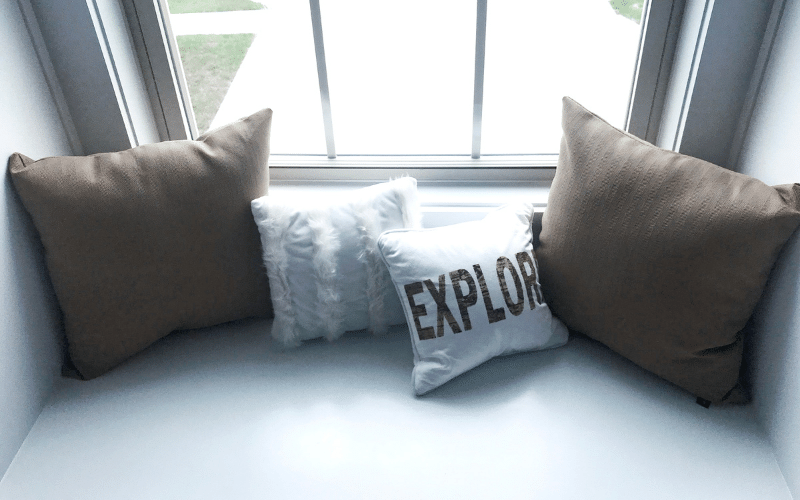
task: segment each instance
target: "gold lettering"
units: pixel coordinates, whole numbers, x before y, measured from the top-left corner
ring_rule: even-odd
[[[446,319],[451,328],[454,333],[460,333],[461,329],[445,301],[446,295],[445,275],[443,274],[438,277],[438,289],[430,279],[423,282],[436,303],[437,307],[437,336],[440,337],[444,335],[443,319]]]
[[[489,293],[484,277],[484,276],[479,264],[475,264],[473,268],[476,274],[481,291],[489,322],[491,324],[505,319],[505,310],[502,308],[494,308]]]
[[[520,252],[515,255],[522,275],[530,305],[530,309],[534,309],[537,304],[543,303],[540,287],[537,278],[536,267],[535,262],[532,257],[528,252]],[[525,265],[527,264],[530,269],[530,273],[526,271]],[[534,300],[534,293],[536,298]]]
[[[431,339],[435,338],[434,327],[421,327],[419,318],[427,314],[426,308],[424,304],[416,304],[413,296],[423,292],[423,286],[421,282],[414,282],[404,286],[407,297],[413,318],[414,325],[417,330],[419,339],[422,340]]]
[[[515,316],[520,315],[524,308],[524,303],[525,297],[519,276],[511,261],[506,256],[502,256],[497,259],[496,266],[497,274],[501,289],[506,305],[511,313]],[[513,301],[509,292],[505,275],[506,270],[510,271],[516,289],[517,301]]]
[[[465,332],[471,330],[471,322],[468,311],[468,307],[476,304],[477,300],[477,291],[474,279],[467,270],[463,269],[449,272],[457,302]],[[468,292],[464,295],[459,281],[467,282]]]

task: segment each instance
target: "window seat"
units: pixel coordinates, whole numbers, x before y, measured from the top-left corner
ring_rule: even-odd
[[[754,417],[752,406],[698,406],[691,395],[643,370],[590,339],[574,335],[563,348],[494,359],[422,397],[414,397],[411,385],[412,353],[407,329],[398,327],[382,338],[353,332],[334,342],[311,341],[294,350],[283,350],[270,339],[271,320],[246,320],[210,328],[174,333],[100,378],[86,382],[62,378],[0,484],[1,499],[96,498],[100,499],[233,498],[369,498],[710,499],[792,499],[767,438]]]

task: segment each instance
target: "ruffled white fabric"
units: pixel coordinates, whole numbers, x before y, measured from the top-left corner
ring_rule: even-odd
[[[385,333],[390,325],[406,323],[402,308],[385,265],[377,250],[377,240],[381,233],[390,229],[421,227],[421,214],[415,178],[405,177],[400,179],[351,192],[344,199],[303,201],[282,199],[266,196],[252,201],[251,208],[260,232],[275,314],[273,337],[289,346],[296,346],[303,340],[322,337],[332,341],[347,331],[367,329],[376,334]]]

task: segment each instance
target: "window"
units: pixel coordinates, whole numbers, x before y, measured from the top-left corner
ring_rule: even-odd
[[[89,2],[64,2],[60,0],[17,0],[31,33],[37,34],[36,53],[66,129],[84,154],[125,149],[145,142],[196,137],[181,65],[176,64],[178,53],[167,17],[166,0],[93,0]],[[658,145],[735,168],[738,146],[744,136],[763,75],[764,64],[784,3],[737,0],[722,3],[711,0],[653,0],[645,3],[631,103],[625,121],[627,130]],[[406,172],[421,179],[500,181],[517,184],[553,178],[556,154],[487,155],[490,132],[489,64],[492,17],[504,0],[492,0],[487,4],[486,89],[482,117],[485,125],[481,158],[470,158],[470,151],[456,155],[417,156],[337,156],[275,155],[270,161],[272,179],[302,179],[379,180]],[[528,64],[537,70],[535,78],[547,80],[553,76],[544,68]],[[603,114],[602,108],[578,94],[572,95]],[[338,111],[332,106],[335,130]],[[321,21],[325,21],[325,10],[321,8]],[[543,120],[537,113],[531,120]],[[283,4],[290,0],[270,0]]]
[[[368,0],[315,0],[286,2],[268,1],[264,10],[235,13],[171,14],[174,33],[224,33],[220,26],[232,18],[247,20],[257,35],[212,125],[216,126],[268,105],[275,110],[272,155],[326,155],[330,158],[357,155],[446,155],[464,159],[500,155],[551,155],[557,153],[560,136],[560,96],[570,94],[619,126],[624,124],[638,48],[643,1],[577,0],[573,2],[525,2],[510,0],[409,0],[401,4]],[[242,31],[241,20],[230,31]],[[170,0],[173,7],[181,0]]]
[[[374,150],[358,149],[359,133],[348,132],[348,115],[358,116],[341,96],[353,80],[345,70],[348,60],[336,57],[348,39],[337,45],[337,29],[353,38],[359,25],[346,26],[352,15],[337,23],[337,16],[329,14],[332,5],[357,5],[355,0],[320,0],[318,30],[325,45],[315,43],[309,20],[315,0],[270,0],[278,12],[284,4],[308,8],[304,35],[298,29],[298,47],[324,47],[331,100],[331,118],[335,159],[327,159],[327,142],[320,138],[320,96],[316,57],[311,58],[302,84],[281,74],[280,64],[263,66],[274,84],[303,89],[313,97],[299,99],[316,115],[316,147],[302,154],[280,145],[279,135],[290,128],[290,120],[301,120],[305,113],[281,112],[276,98],[267,104],[276,109],[273,179],[384,179],[405,171],[422,179],[533,181],[551,179],[556,162],[555,146],[535,147],[534,139],[549,142],[523,129],[547,122],[546,113],[534,107],[519,112],[546,85],[563,77],[533,56],[558,53],[569,62],[563,33],[537,39],[515,13],[523,12],[508,0],[465,0],[451,4],[460,14],[428,12],[422,3],[418,7],[432,37],[420,47],[432,46],[438,36],[447,42],[438,48],[439,61],[459,62],[461,70],[445,72],[457,76],[459,88],[451,84],[437,87],[420,76],[410,81],[439,100],[469,101],[457,110],[438,114],[458,125],[440,125],[424,137],[460,130],[458,144],[443,150],[424,149],[424,141],[394,141],[404,148],[406,142],[419,149],[385,149],[377,157]],[[196,137],[187,88],[165,0],[95,0],[85,5],[48,0],[18,0],[33,2],[57,74],[86,152],[119,149],[125,144]],[[598,104],[578,90],[559,91],[548,101],[554,110],[553,124],[547,127],[554,145],[558,136],[558,98],[567,92],[613,120],[626,120],[629,130],[643,127],[647,134],[658,131],[672,59],[684,9],[681,0],[657,0],[643,4],[642,34],[632,101],[627,117],[611,118],[602,106],[611,99],[603,92]],[[586,83],[591,90],[601,78],[587,70],[590,66],[573,64],[586,70],[583,75],[566,79],[568,84]],[[355,38],[378,50],[383,62],[400,59],[385,56],[393,50],[361,35]],[[605,0],[595,1],[609,16],[634,30],[639,29],[631,20],[616,15]],[[423,128],[432,121],[418,111],[406,129]],[[69,77],[76,68],[92,82],[75,86]],[[542,48],[530,41],[528,55],[519,49],[519,36],[548,45]],[[394,103],[395,96],[384,93],[379,101],[369,103],[373,107]],[[67,38],[82,46],[81,50],[63,50]],[[486,18],[485,50],[481,50],[482,22]],[[623,96],[627,94],[628,83],[613,86]],[[516,23],[516,40],[503,29]],[[517,144],[532,145],[528,150],[514,146],[513,134],[518,134]],[[480,158],[473,158],[474,146],[480,140]],[[374,30],[381,23],[373,22],[372,33],[392,32],[388,29]],[[138,65],[131,66],[127,53],[138,57]],[[475,106],[475,96],[482,87],[484,96]],[[448,142],[431,140],[429,144],[439,147]],[[385,13],[379,21],[390,22],[392,16]],[[575,43],[577,54],[589,50]],[[142,96],[150,103],[149,109],[143,110]],[[369,123],[368,132],[382,126]],[[81,23],[64,21],[79,16]],[[406,39],[418,36],[409,29]],[[351,120],[360,126],[369,120]],[[476,85],[482,73],[484,86]],[[406,25],[419,15],[408,16]],[[102,91],[103,100],[93,104]],[[446,0],[431,0],[431,6]],[[479,71],[483,59],[486,71]],[[314,136],[305,132],[293,136]],[[91,97],[84,90],[92,87]]]

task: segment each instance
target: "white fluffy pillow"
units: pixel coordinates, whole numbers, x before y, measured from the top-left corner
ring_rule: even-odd
[[[300,341],[321,337],[331,340],[348,331],[368,329],[376,333],[384,333],[388,326],[405,322],[403,312],[385,266],[377,252],[376,241],[383,230],[420,227],[421,216],[415,179],[407,177],[353,191],[333,201],[287,199],[265,196],[252,201],[251,207],[261,238],[275,316],[272,331],[273,337],[287,345],[298,345]]]
[[[564,345],[568,337],[567,328],[550,311],[542,296],[538,279],[538,270],[532,246],[531,220],[534,206],[527,204],[518,204],[504,207],[488,214],[483,220],[432,229],[394,230],[383,233],[378,240],[378,246],[401,300],[410,330],[414,354],[413,384],[416,394],[423,394],[493,357],[524,351],[543,349]]]

